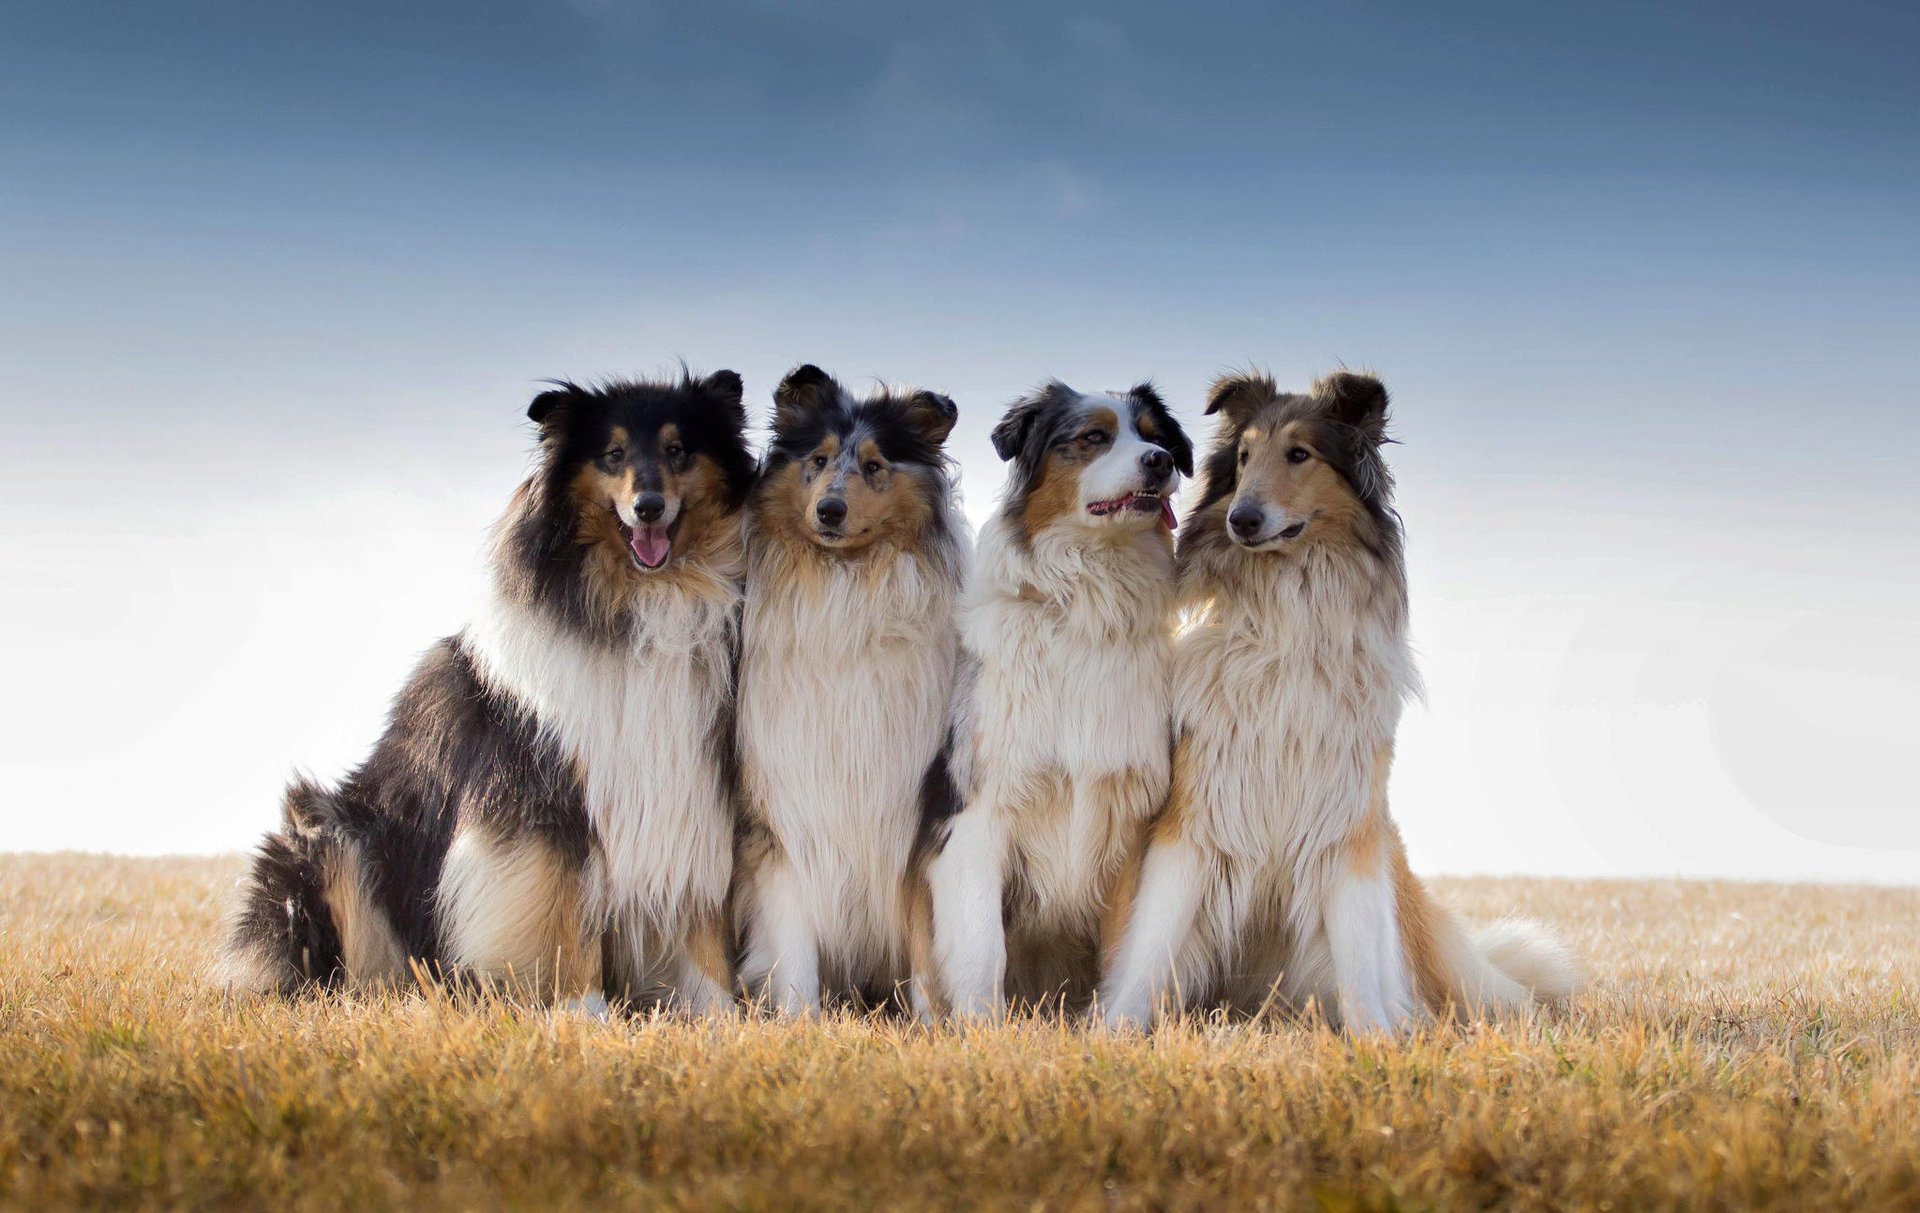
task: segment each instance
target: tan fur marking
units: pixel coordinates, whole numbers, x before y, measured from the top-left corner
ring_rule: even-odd
[[[1183,736],[1176,743],[1173,753],[1169,791],[1166,803],[1154,817],[1151,824],[1151,842],[1156,845],[1178,842],[1186,830],[1194,795],[1191,748],[1189,740]]]
[[[1099,950],[1103,979],[1128,931],[1137,899],[1141,873],[1150,834],[1155,827],[1152,823],[1142,822],[1134,830],[1134,837],[1129,843],[1104,895],[1100,929]]]
[[[374,904],[365,883],[365,874],[358,848],[348,844],[335,850],[325,867],[328,875],[323,895],[341,939],[342,957],[351,986],[362,989],[390,987],[409,975],[406,951],[384,912]]]
[[[1248,460],[1240,466],[1234,502],[1253,502],[1297,520],[1309,520],[1303,540],[1318,543],[1349,543],[1355,541],[1353,523],[1365,508],[1340,473],[1317,455],[1304,439],[1306,427],[1296,420],[1267,436],[1258,425],[1249,426],[1240,439]],[[1308,450],[1312,457],[1301,463],[1289,462],[1288,453],[1297,448]]]
[[[934,948],[932,893],[924,873],[924,862],[915,861],[903,878],[902,899],[907,939],[907,954],[911,979],[922,993],[929,1010],[936,1014],[943,1013],[946,1008],[939,988]]]
[[[687,956],[698,969],[723,989],[732,989],[735,983],[729,958],[727,916],[723,910],[700,914],[690,925],[684,941]]]
[[[1442,1012],[1453,997],[1447,977],[1447,964],[1440,947],[1439,909],[1421,881],[1410,869],[1403,844],[1396,828],[1391,832],[1390,843],[1397,918],[1416,996],[1433,1012]]]
[[[581,873],[543,843],[525,838],[508,842],[480,833],[457,838],[441,888],[455,899],[442,905],[449,933],[450,963],[499,983],[521,995],[535,999],[575,997],[599,989],[601,952],[597,935],[587,929],[584,914],[585,892]]]

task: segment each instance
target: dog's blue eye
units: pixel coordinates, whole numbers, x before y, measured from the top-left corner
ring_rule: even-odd
[[[1108,435],[1104,431],[1094,430],[1088,432],[1082,436],[1082,440],[1092,445],[1103,445],[1109,441]]]

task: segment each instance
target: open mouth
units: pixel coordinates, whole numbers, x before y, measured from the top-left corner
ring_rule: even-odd
[[[1129,513],[1149,515],[1158,514],[1162,522],[1170,529],[1174,529],[1177,525],[1170,498],[1155,490],[1141,490],[1113,499],[1089,503],[1086,508],[1090,514],[1101,517]]]
[[[672,542],[679,520],[677,516],[672,524],[641,524],[630,527],[616,515],[616,519],[636,564],[644,570],[653,571],[663,566],[670,556]]]

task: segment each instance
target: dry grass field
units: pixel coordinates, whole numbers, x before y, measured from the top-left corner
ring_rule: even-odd
[[[1475,916],[1516,909],[1556,922],[1589,955],[1596,983],[1569,1011],[1533,1022],[1430,1031],[1406,1042],[1351,1042],[1309,1026],[1184,1023],[1145,1037],[1106,1037],[1043,1021],[986,1030],[934,1030],[865,1020],[593,1023],[419,995],[227,1007],[199,978],[237,860],[138,861],[76,856],[0,856],[0,1206],[28,1208],[97,1206],[473,1208],[483,1206],[1440,1209],[1920,1209],[1920,891],[1663,882],[1442,881],[1443,896]]]

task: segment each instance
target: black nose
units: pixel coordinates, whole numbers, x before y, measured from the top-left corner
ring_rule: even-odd
[[[1170,455],[1167,451],[1157,448],[1151,448],[1142,454],[1140,459],[1144,468],[1153,473],[1164,476],[1172,470],[1172,460]]]
[[[846,503],[842,499],[829,497],[821,500],[816,507],[816,516],[820,524],[829,527],[837,527],[845,520],[847,513]]]
[[[638,497],[635,502],[635,514],[642,523],[651,524],[656,523],[664,513],[666,503],[662,494],[649,492]]]
[[[1228,514],[1228,524],[1235,535],[1241,538],[1249,538],[1258,533],[1262,526],[1264,520],[1262,511],[1257,507],[1249,505],[1237,505]]]

